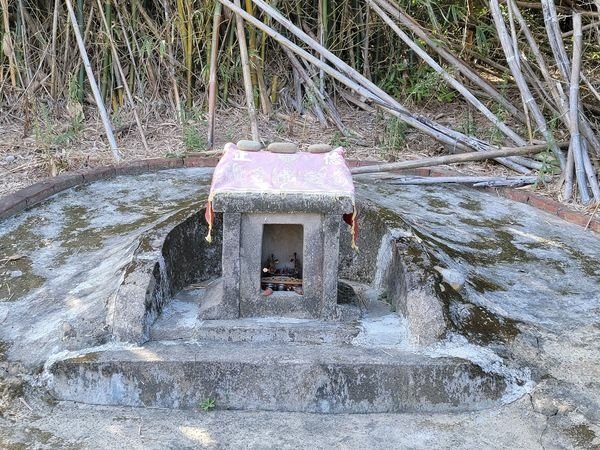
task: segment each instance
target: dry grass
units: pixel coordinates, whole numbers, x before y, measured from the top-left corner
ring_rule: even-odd
[[[14,119],[0,127],[0,196],[6,195],[50,176],[79,169],[103,166],[114,162],[104,135],[103,128],[91,106],[85,113],[86,119],[77,132],[70,131],[69,115],[65,114],[57,119],[27,125],[25,120]],[[266,142],[289,141],[297,143],[302,147],[317,142],[323,142],[343,146],[347,151],[347,157],[351,159],[389,161],[413,159],[448,153],[439,142],[408,128],[396,142],[397,148],[390,148],[386,127],[387,118],[376,113],[371,113],[343,104],[339,107],[344,122],[351,131],[352,137],[343,137],[336,127],[321,128],[316,118],[309,113],[303,115],[275,113],[270,117],[259,116],[259,126],[262,139]],[[205,150],[206,123],[202,114],[180,125],[168,117],[163,120],[158,117],[146,117],[145,132],[150,151],[145,150],[131,118],[125,115],[119,120],[117,137],[124,161],[157,157],[180,156],[186,153]],[[244,107],[232,107],[218,111],[216,125],[216,149],[227,143],[250,137],[250,128]],[[453,126],[460,126],[464,118],[462,105],[457,101],[454,105],[427,103],[427,113]],[[464,173],[505,175],[511,172],[492,161],[476,164],[467,164],[459,167]],[[28,136],[23,136],[25,126],[29,129]]]

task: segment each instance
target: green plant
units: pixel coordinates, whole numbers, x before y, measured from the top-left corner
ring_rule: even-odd
[[[392,151],[400,149],[406,142],[406,132],[408,128],[407,123],[396,117],[392,117],[386,122],[384,131],[383,144],[387,151]]]
[[[183,143],[187,151],[200,151],[206,149],[206,140],[200,134],[197,128],[193,126],[189,125],[184,127],[183,132]]]
[[[334,147],[340,147],[338,146],[344,147],[348,145],[348,141],[346,137],[341,133],[338,131],[336,131],[330,140],[330,144]]]
[[[552,151],[552,147],[554,144],[554,135],[559,117],[554,117],[548,122],[548,126],[552,139],[546,146],[544,150],[540,155],[541,157],[542,167],[538,170],[536,182],[534,183],[534,187],[542,186],[546,186],[546,176],[555,174],[560,172],[560,167]]]
[[[200,404],[200,407],[203,411],[207,412],[215,408],[216,407],[216,403],[215,399],[209,398],[202,400]]]
[[[73,103],[71,110],[71,118],[67,127],[61,130],[59,127],[56,127],[55,122],[50,115],[50,111],[46,105],[41,105],[33,127],[33,131],[37,144],[44,150],[48,150],[57,147],[64,146],[74,141],[77,137],[83,128],[83,114],[80,110],[80,103]]]
[[[505,137],[501,130],[496,126],[492,125],[491,130],[489,141],[492,145],[497,145],[501,144]],[[499,106],[494,112],[496,116],[500,121],[504,122],[507,118],[509,116],[507,110]]]
[[[408,99],[417,104],[423,103],[423,102],[432,98],[435,98],[439,101],[447,103],[452,101],[456,96],[456,92],[448,86],[442,75],[437,72],[428,70],[423,73],[423,72],[417,77],[408,90]]]
[[[471,110],[468,108],[464,119],[460,125],[459,130],[464,134],[470,136],[475,136],[476,132],[476,124]]]

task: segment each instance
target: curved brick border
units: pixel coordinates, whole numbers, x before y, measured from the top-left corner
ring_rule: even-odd
[[[120,175],[132,175],[153,172],[166,169],[188,167],[214,167],[220,158],[197,155],[190,155],[182,158],[158,158],[128,162],[122,164],[72,172],[44,180],[1,198],[0,199],[0,219],[9,217],[34,205],[61,191],[83,184]],[[554,200],[529,192],[512,188],[487,188],[499,195],[514,201],[527,204],[561,218],[566,221],[600,233],[600,219],[591,219],[586,215]],[[451,176],[457,174],[452,171],[433,167],[405,170],[397,172],[407,175],[424,176]],[[349,167],[355,167],[372,164],[372,162],[350,160]]]

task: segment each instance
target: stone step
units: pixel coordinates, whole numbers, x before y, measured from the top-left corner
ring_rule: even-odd
[[[159,321],[152,327],[150,336],[152,341],[171,340],[198,341],[213,341],[259,343],[297,343],[320,344],[328,343],[349,344],[360,331],[358,324],[330,322],[315,320],[268,318],[249,318],[247,319],[225,320],[199,320],[192,324],[175,326],[169,320]]]
[[[289,411],[324,413],[428,412],[481,409],[495,405],[507,386],[501,377],[485,373],[471,362],[455,358],[433,358],[391,349],[367,348],[343,345],[271,344],[152,342],[140,347],[113,348],[56,361],[49,368],[51,388],[57,399],[91,404],[198,409],[203,401],[213,400],[218,409]]]
[[[277,317],[246,318],[231,320],[204,320],[198,319],[198,303],[194,298],[198,291],[182,294],[167,305],[157,320],[152,326],[150,332],[150,339],[154,341],[169,340],[202,341],[245,342],[260,343],[298,343],[321,344],[325,343],[348,344],[359,333],[360,327],[359,322],[355,320],[349,322]],[[349,309],[351,305],[341,305]]]

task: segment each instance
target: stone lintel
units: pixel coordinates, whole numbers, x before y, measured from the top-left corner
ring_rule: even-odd
[[[354,206],[352,197],[347,195],[289,194],[255,193],[218,193],[214,195],[213,204],[213,209],[218,212],[270,213],[291,212],[302,212],[328,214],[340,214],[352,213]]]

